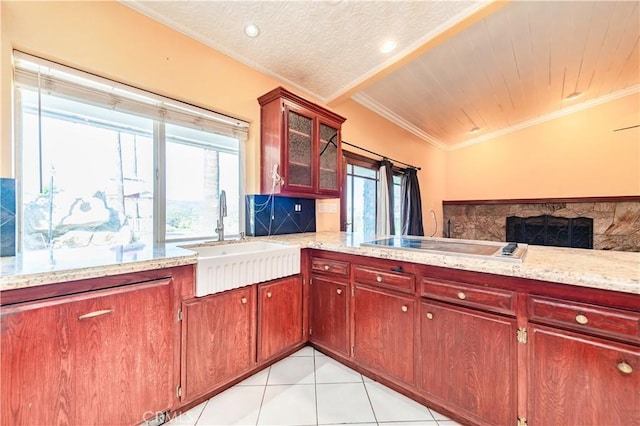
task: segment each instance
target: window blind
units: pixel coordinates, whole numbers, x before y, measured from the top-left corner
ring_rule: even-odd
[[[175,124],[237,138],[243,141],[247,141],[249,123],[245,121],[146,91],[50,61],[18,51],[14,50],[14,82],[17,87],[35,89],[51,95],[77,100],[118,111],[137,115],[164,122]]]

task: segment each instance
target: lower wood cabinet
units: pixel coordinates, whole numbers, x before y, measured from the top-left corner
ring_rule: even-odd
[[[102,424],[138,424],[172,408],[174,400],[173,387],[173,327],[177,320],[173,309],[174,297],[171,277],[142,283],[2,307],[0,342],[2,425]]]
[[[444,303],[426,301],[421,303],[420,322],[421,332],[420,349],[421,376],[419,383],[421,391],[429,398],[448,408],[482,424],[508,425],[514,424],[517,417],[516,356],[516,334],[517,326],[515,318],[509,318],[464,308]]]
[[[415,380],[415,364],[414,360],[415,350],[415,319],[417,304],[414,298],[360,285],[356,282],[354,301],[354,360],[366,368],[369,368],[380,374],[391,377],[407,384],[413,384]]]
[[[255,366],[256,354],[256,286],[249,286],[183,302],[182,369],[182,401],[186,402],[207,394],[216,388],[240,376]]]
[[[310,330],[309,337],[311,342],[325,348],[345,356],[349,356],[350,349],[349,345],[350,325],[349,317],[350,289],[348,282],[344,283],[315,274],[311,279],[310,290],[310,301],[309,318]]]
[[[257,296],[258,300],[258,335],[257,356],[258,362],[264,361],[283,353],[297,345],[303,343],[303,308],[302,279],[301,274],[264,283],[258,284]]]
[[[540,325],[532,325],[529,330],[527,421],[529,426],[577,425],[585,426],[622,425],[640,425],[640,351],[638,347]]]

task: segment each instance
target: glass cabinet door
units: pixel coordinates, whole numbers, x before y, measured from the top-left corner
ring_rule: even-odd
[[[313,119],[297,113],[288,109],[288,127],[287,166],[287,174],[285,178],[290,186],[312,187],[312,140]]]
[[[338,164],[338,143],[339,133],[338,129],[324,123],[320,123],[319,154],[319,191],[327,190],[334,191],[338,190],[338,179],[339,175]]]

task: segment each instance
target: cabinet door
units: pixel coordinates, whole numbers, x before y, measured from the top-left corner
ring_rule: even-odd
[[[313,155],[314,121],[312,115],[306,115],[304,110],[297,109],[292,107],[286,107],[286,120],[285,131],[287,132],[285,154],[286,156],[285,161],[287,169],[284,178],[287,190],[291,191],[314,192],[313,179]]]
[[[517,416],[516,397],[516,373],[517,369],[516,340],[517,320],[450,305],[423,301],[421,308],[421,376],[419,385],[424,394],[456,412],[464,412],[466,417],[477,419],[478,423],[486,423],[500,425],[513,424]]]
[[[62,301],[53,302],[28,303],[2,308],[0,320],[1,330],[0,344],[1,380],[0,396],[2,402],[0,419],[3,425],[39,425],[74,424],[73,371],[73,349],[71,339],[72,332],[67,307]]]
[[[342,355],[348,356],[349,348],[349,325],[348,314],[349,298],[349,288],[347,284],[321,277],[316,275],[312,279],[310,290],[310,341]]]
[[[619,425],[640,425],[640,349],[634,346],[621,344],[542,326],[534,325],[529,329],[528,378],[528,408],[527,417],[529,426],[578,425],[584,426]]]
[[[303,331],[302,320],[302,283],[300,275],[293,276],[258,285],[258,361],[263,361],[273,357],[285,351],[302,342]]]
[[[161,279],[148,284],[132,286],[103,297],[93,297],[69,306],[74,332],[71,337],[75,348],[75,362],[74,369],[77,373],[73,395],[76,405],[75,424],[132,424],[146,420],[170,408],[174,399],[173,378],[173,325],[177,319],[173,307],[173,292],[171,288],[171,279]]]
[[[335,194],[339,197],[340,185],[340,178],[341,174],[340,167],[341,153],[339,147],[341,143],[339,126],[330,124],[319,120],[318,159],[319,163],[318,172],[318,192],[325,194]]]
[[[255,364],[255,296],[256,286],[249,286],[183,302],[182,384],[183,388],[183,401],[188,401],[205,394],[248,371]]]
[[[355,359],[366,366],[410,384],[414,382],[414,346],[415,302],[412,298],[400,296],[386,292],[356,285],[355,293],[354,316],[355,333],[354,338]]]
[[[171,279],[162,279],[147,283],[65,297],[50,301],[22,304],[2,310],[2,422],[8,424],[137,424],[171,408],[173,403],[173,329],[174,319]]]

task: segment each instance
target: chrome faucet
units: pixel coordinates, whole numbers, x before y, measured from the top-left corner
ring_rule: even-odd
[[[223,189],[222,191],[221,189],[219,197],[219,213],[217,222],[217,226],[214,232],[218,233],[218,241],[224,241],[224,220],[223,218],[227,216],[227,212],[226,193]]]

